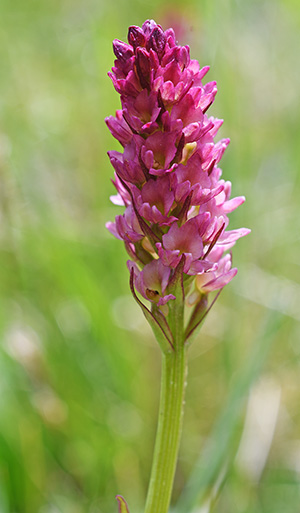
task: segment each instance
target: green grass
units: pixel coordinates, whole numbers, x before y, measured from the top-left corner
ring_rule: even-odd
[[[149,16],[164,25],[183,19],[182,43],[189,42],[192,55],[204,65],[211,64],[209,80],[217,79],[219,92],[211,114],[225,119],[221,135],[232,138],[222,164],[224,177],[233,182],[233,195],[246,194],[247,202],[231,216],[231,227],[248,226],[253,233],[235,246],[233,256],[239,272],[210,313],[200,335],[191,348],[185,424],[174,494],[178,499],[198,460],[198,491],[182,492],[189,504],[210,503],[214,511],[225,513],[294,513],[300,505],[300,422],[299,235],[300,231],[299,214],[299,48],[300,9],[296,0],[232,1],[140,2],[68,1],[2,0],[0,24],[0,173],[1,179],[0,270],[0,511],[4,513],[104,513],[118,510],[114,498],[118,492],[127,497],[132,513],[142,511],[148,482],[156,423],[161,356],[152,335],[129,294],[126,254],[121,243],[107,234],[103,225],[119,211],[110,202],[112,170],[105,151],[118,147],[102,121],[119,107],[119,98],[106,74],[113,63],[112,38],[126,38],[128,24],[140,24]],[[267,382],[270,400],[274,391],[281,389],[280,405],[266,460],[258,476],[242,461],[240,441],[244,430],[249,386],[262,391]],[[270,333],[262,328],[269,317],[278,329]],[[202,450],[210,455],[204,463],[199,457]]]

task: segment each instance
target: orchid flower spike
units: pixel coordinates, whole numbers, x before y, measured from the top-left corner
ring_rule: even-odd
[[[114,39],[113,48],[116,60],[109,75],[121,100],[121,109],[105,120],[112,134],[121,144],[123,151],[109,151],[108,155],[115,171],[114,184],[118,194],[112,197],[113,202],[126,208],[113,222],[107,223],[107,227],[112,234],[123,241],[130,258],[128,265],[131,275],[131,288],[135,298],[139,301],[150,322],[157,324],[171,344],[172,338],[167,325],[168,306],[172,302],[186,299],[196,310],[210,292],[221,290],[237,274],[237,269],[232,267],[231,254],[227,252],[239,238],[249,233],[248,229],[227,230],[229,214],[245,201],[243,196],[230,199],[231,183],[222,179],[219,163],[230,140],[226,138],[215,142],[215,137],[223,121],[209,116],[206,112],[214,101],[217,90],[215,81],[203,84],[203,79],[209,70],[208,66],[201,68],[196,60],[191,60],[189,46],[178,46],[173,29],[164,30],[152,20],[147,20],[142,27],[130,26],[128,33],[128,43]],[[136,291],[152,305],[151,311],[137,298]],[[176,288],[179,279],[182,287]]]

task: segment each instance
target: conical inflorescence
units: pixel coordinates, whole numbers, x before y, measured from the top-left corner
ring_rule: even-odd
[[[173,29],[164,30],[152,20],[147,20],[142,27],[130,26],[128,33],[128,44],[114,39],[113,48],[116,59],[110,75],[116,90],[120,95],[122,108],[105,120],[112,134],[123,146],[123,152],[109,151],[109,157],[115,171],[114,183],[118,194],[111,198],[114,204],[125,206],[125,212],[106,225],[111,233],[124,242],[130,258],[128,264],[132,277],[132,285],[141,295],[159,308],[175,299],[172,283],[180,265],[183,283],[189,284],[186,288],[195,303],[212,291],[221,289],[236,275],[237,269],[232,267],[230,249],[239,238],[247,234],[250,230],[243,228],[228,231],[228,214],[244,202],[243,196],[230,199],[231,183],[222,179],[219,163],[230,139],[213,141],[223,121],[207,115],[207,111],[214,100],[217,91],[216,82],[203,83],[203,78],[209,70],[208,66],[201,68],[196,60],[190,59],[189,46],[178,46]]]

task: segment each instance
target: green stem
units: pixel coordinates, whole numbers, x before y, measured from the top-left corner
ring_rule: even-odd
[[[170,502],[181,434],[182,428],[184,397],[187,367],[187,351],[182,341],[177,341],[174,351],[164,354],[163,353],[160,403],[158,424],[152,469],[148,493],[145,510],[145,513],[167,513]]]

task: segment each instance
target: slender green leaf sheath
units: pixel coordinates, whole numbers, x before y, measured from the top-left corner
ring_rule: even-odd
[[[183,342],[183,317],[182,312],[183,308],[178,308],[179,305],[174,305],[174,309],[170,313],[170,323],[174,337],[174,350],[162,354],[162,360],[161,391],[158,424],[152,469],[148,493],[145,510],[145,513],[167,513],[169,506],[171,497],[181,435],[182,427],[184,399],[187,370],[187,350]]]

